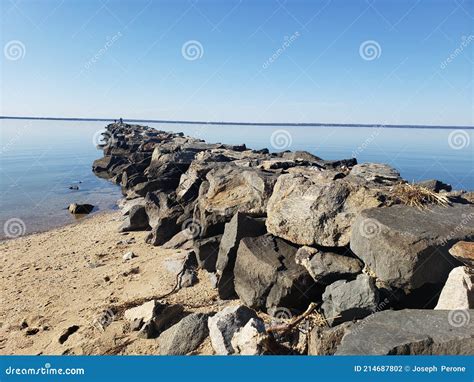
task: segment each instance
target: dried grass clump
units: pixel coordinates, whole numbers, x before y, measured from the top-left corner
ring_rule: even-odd
[[[434,192],[424,187],[418,185],[406,183],[399,183],[393,187],[392,191],[392,195],[396,198],[403,204],[421,209],[428,208],[425,206],[434,204],[439,205],[446,207],[451,205],[449,198],[445,195]]]

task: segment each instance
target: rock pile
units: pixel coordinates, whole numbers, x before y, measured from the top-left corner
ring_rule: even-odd
[[[413,186],[449,197],[449,205],[426,204],[424,209],[404,205],[392,189],[403,181],[399,173],[388,165],[371,163],[359,164],[353,159],[326,161],[307,152],[270,153],[267,149],[252,150],[243,145],[210,144],[183,134],[160,131],[148,127],[121,123],[108,125],[104,134],[103,157],[93,162],[94,173],[120,185],[124,196],[122,207],[125,220],[120,231],[149,230],[147,243],[180,251],[166,262],[171,270],[182,278],[181,287],[193,287],[198,269],[206,270],[214,280],[220,299],[239,299],[243,305],[225,309],[212,315],[197,313],[185,316],[172,325],[157,327],[157,320],[169,307],[157,308],[156,301],[127,314],[134,327],[148,337],[161,336],[161,354],[184,354],[194,351],[208,335],[217,354],[265,354],[279,352],[274,329],[269,331],[261,317],[270,314],[284,321],[282,331],[285,336],[303,323],[312,323],[309,352],[315,354],[345,354],[365,352],[369,354],[465,354],[474,339],[471,324],[459,326],[451,333],[448,313],[438,309],[462,310],[471,318],[473,303],[473,283],[474,199],[472,193],[452,191],[449,185],[433,179]],[[400,329],[388,342],[385,338],[386,322],[413,324],[409,333]],[[312,302],[318,305],[318,313],[303,314]],[[298,349],[306,349],[306,344],[297,337]],[[302,314],[301,319],[292,324],[291,317]],[[438,331],[431,333],[430,324],[436,325]],[[183,311],[175,308],[178,317]]]

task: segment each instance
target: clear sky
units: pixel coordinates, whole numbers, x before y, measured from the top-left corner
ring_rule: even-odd
[[[310,122],[463,125],[474,125],[473,104],[474,0],[468,0],[215,0],[211,1],[89,0],[1,0],[1,41],[3,53],[1,61],[1,115],[11,115],[199,120],[276,122]]]

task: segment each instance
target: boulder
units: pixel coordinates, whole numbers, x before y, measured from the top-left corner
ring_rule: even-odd
[[[460,266],[455,268],[451,271],[445,284],[442,290],[437,304],[435,309],[457,310],[470,309],[474,309],[474,274],[468,272],[468,267]]]
[[[245,237],[253,237],[263,235],[266,231],[264,219],[258,218],[253,218],[241,212],[237,212],[233,217],[230,222],[226,224],[220,243],[216,267],[219,278],[218,287],[219,297],[223,299],[230,299],[236,296],[234,285],[234,273],[233,273],[237,251],[239,246],[240,240]]]
[[[244,304],[252,308],[269,309],[276,307],[285,307],[299,309],[305,309],[308,305],[321,292],[305,268],[295,262],[296,247],[279,238],[268,235],[264,235],[253,238],[248,237],[241,240],[238,250],[234,271],[235,290]]]
[[[378,183],[379,184],[392,185],[402,180],[398,171],[389,165],[376,163],[364,163],[362,164],[358,164],[352,167],[350,174],[352,176],[361,178],[368,182]]]
[[[449,250],[449,253],[459,261],[468,267],[472,273],[474,270],[474,242],[459,241]],[[474,214],[472,217],[474,218]]]
[[[266,331],[264,322],[259,319],[251,318],[244,327],[240,328],[233,336],[231,344],[236,354],[245,355],[261,355],[265,353],[265,345],[268,338]]]
[[[343,278],[353,278],[358,274],[362,272],[363,266],[362,262],[357,259],[332,252],[328,252],[311,247],[305,246],[299,248],[295,256],[296,263],[304,266],[315,281],[325,283],[331,282]]]
[[[452,186],[450,185],[434,179],[429,179],[431,180],[427,180],[416,183],[417,185],[425,188],[434,192],[440,193],[438,192],[443,191],[449,192],[452,191]]]
[[[194,251],[187,251],[183,252],[180,252],[166,258],[164,262],[165,269],[172,274],[176,275],[178,282],[178,288],[189,287],[195,284],[198,280],[196,275],[197,263],[196,256]]]
[[[184,355],[195,350],[206,337],[208,336],[209,332],[207,324],[208,315],[201,313],[195,313],[186,316],[177,323],[159,335],[159,351],[161,355]]]
[[[130,208],[128,215],[121,228],[120,227],[120,232],[139,231],[145,230],[149,229],[148,216],[144,205],[135,205]]]
[[[152,322],[152,321],[163,308],[163,306],[155,300],[151,300],[141,305],[128,309],[124,313],[124,318],[130,322],[137,329],[141,328],[143,324]]]
[[[195,219],[200,222],[202,229],[202,237],[214,236],[223,232],[225,223],[231,220],[231,219],[236,212],[241,212],[249,214],[256,217],[265,215],[267,202],[272,192],[277,177],[275,174],[253,169],[243,170],[232,164],[226,164],[224,167],[216,168],[207,173],[205,182],[201,184],[198,201],[194,215]]]
[[[68,208],[69,212],[73,214],[89,214],[94,208],[94,206],[90,204],[82,204],[72,203],[74,204],[70,204]]]
[[[209,272],[215,272],[216,268],[216,263],[219,250],[219,246],[222,235],[210,237],[209,238],[199,239],[194,240],[194,244],[193,246],[196,256],[199,268],[207,270]]]
[[[308,345],[308,355],[333,355],[336,351],[342,340],[342,339],[349,329],[353,326],[353,322],[345,322],[341,324],[331,328],[317,326],[312,329],[309,334]]]
[[[398,311],[386,311],[378,312],[354,324],[344,336],[335,353],[337,355],[471,355],[474,348],[474,310],[453,311],[433,310],[415,310],[407,309]]]
[[[367,186],[364,180],[351,181],[341,178],[340,173],[329,171],[306,171],[306,173],[295,173],[281,175],[276,182],[273,193],[268,202],[266,225],[268,232],[299,245],[315,245],[335,247],[345,246],[349,244],[352,223],[359,212],[367,208],[380,206],[387,203],[386,193],[379,189]]]
[[[429,209],[423,210],[403,205],[396,205],[390,207],[369,209],[361,212],[355,221],[353,227],[350,247],[357,256],[364,261],[365,265],[372,270],[380,281],[393,288],[397,288],[406,292],[410,292],[427,284],[444,284],[450,271],[455,267],[461,264],[449,254],[448,250],[455,241],[462,240],[474,241],[474,219],[469,220],[463,217],[474,213],[474,206],[468,205],[455,205],[451,207],[434,206]]]
[[[363,318],[376,311],[378,306],[379,296],[373,280],[367,274],[360,274],[355,280],[351,281],[339,280],[328,286],[324,292],[322,308],[326,319],[331,326],[342,322]]]
[[[251,318],[258,319],[256,312],[243,305],[239,305],[225,308],[208,319],[208,324],[209,332],[212,346],[216,354],[223,355],[233,354],[235,351],[231,342],[234,335],[238,330],[246,325]]]
[[[193,249],[193,244],[194,246],[192,235],[187,229],[186,229],[179,232],[175,235],[168,241],[164,244],[162,246],[163,248],[168,249],[178,249],[189,250]]]

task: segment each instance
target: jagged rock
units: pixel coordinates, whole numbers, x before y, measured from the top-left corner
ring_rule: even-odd
[[[93,211],[94,206],[90,204],[82,204],[72,203],[74,204],[70,204],[68,208],[69,212],[73,214],[88,214]]]
[[[163,248],[168,249],[178,249],[189,250],[193,249],[193,244],[194,246],[192,235],[193,234],[186,229],[179,232],[175,235],[168,241],[164,244],[162,246]]]
[[[351,320],[363,318],[376,311],[378,303],[378,293],[373,280],[368,275],[362,274],[352,281],[339,280],[328,286],[323,295],[323,300],[322,309],[328,323],[332,325]]]
[[[448,252],[448,248],[455,242],[459,240],[474,240],[474,219],[467,219],[462,216],[474,216],[474,206],[468,205],[456,205],[452,207],[445,207],[437,206],[424,210],[402,205],[396,205],[391,207],[370,209],[361,212],[353,224],[350,248],[375,274],[379,280],[393,288],[397,288],[409,292],[421,287],[426,284],[443,284],[446,280],[450,271],[460,264]]]
[[[337,348],[340,344],[342,339],[349,329],[353,326],[353,322],[345,322],[341,324],[330,328],[317,326],[312,329],[309,335],[308,346],[308,355],[332,355],[336,352]]]
[[[369,182],[391,185],[402,180],[400,176],[399,172],[392,167],[388,165],[384,164],[372,163],[365,163],[361,164],[358,164],[353,167],[352,168],[349,175],[362,178]]]
[[[220,298],[225,299],[229,299],[235,297],[234,280],[234,273],[233,273],[237,251],[240,241],[244,237],[253,237],[263,235],[266,231],[264,219],[258,218],[253,218],[243,213],[237,212],[228,224],[225,225],[224,233],[221,239],[217,260],[216,268],[219,277],[218,286],[218,290]]]
[[[92,169],[95,174],[100,177],[108,179],[112,177],[117,174],[110,171],[114,166],[126,165],[128,162],[124,157],[118,156],[107,155],[102,158],[98,159],[93,162]]]
[[[265,325],[263,321],[259,319],[251,318],[244,327],[240,328],[232,337],[231,344],[236,354],[247,355],[260,355],[265,353],[265,344],[267,340]]]
[[[208,319],[208,323],[209,333],[212,346],[216,354],[222,355],[233,354],[235,350],[234,349],[231,342],[234,335],[238,330],[246,325],[249,320],[253,318],[258,319],[256,312],[243,305],[239,305],[225,308]]]
[[[451,271],[445,284],[442,290],[437,304],[435,308],[436,309],[457,310],[474,309],[474,274],[469,273],[467,267],[461,266],[455,268]]]
[[[131,322],[137,321],[146,322],[151,320],[155,317],[162,307],[162,305],[155,300],[151,300],[141,305],[125,310],[124,315],[125,319]]]
[[[206,177],[207,181],[201,184],[198,200],[194,216],[200,223],[202,227],[202,237],[212,236],[223,233],[225,223],[229,221],[237,211],[249,214],[253,216],[264,216],[268,199],[273,189],[277,176],[274,174],[252,169],[242,171],[242,169],[227,163],[224,167],[216,168],[207,173]]]
[[[275,307],[284,307],[304,309],[315,296],[320,292],[313,280],[305,268],[295,262],[296,247],[279,238],[268,235],[252,238],[245,238],[241,240],[238,250],[234,271],[235,290],[244,304],[253,308],[269,309]]]
[[[299,248],[295,256],[295,261],[306,268],[315,281],[325,283],[348,277],[354,277],[362,271],[363,266],[361,261],[357,259],[331,252],[322,251],[312,247],[304,246]]]
[[[187,316],[182,319],[176,324],[162,333],[159,338],[159,350],[161,355],[184,355],[195,350],[204,339],[208,336],[209,332],[207,324],[208,315],[201,313],[195,313]]]
[[[149,229],[148,218],[144,205],[135,205],[130,208],[128,215],[121,228],[120,227],[120,232],[138,231],[145,230]]]
[[[141,205],[144,206],[145,204],[145,198],[141,197],[140,198],[130,199],[120,199],[117,204],[118,204],[119,208],[121,209],[122,215],[126,216],[129,215],[131,208],[137,205]]]
[[[187,251],[185,252],[177,253],[165,259],[164,265],[166,270],[178,277],[178,287],[181,288],[185,287],[189,287],[195,284],[198,280],[196,274],[196,270],[198,265],[196,257],[194,251]]]
[[[219,235],[208,238],[202,239],[196,239],[193,246],[196,256],[199,268],[207,270],[209,272],[215,272],[216,268],[216,263],[219,250],[219,246],[222,235]]]
[[[449,253],[459,261],[465,265],[474,273],[474,242],[459,241],[449,250]],[[474,215],[472,215],[472,216],[474,220]]]
[[[448,184],[442,182],[438,180],[432,179],[431,180],[427,180],[416,183],[416,184],[434,192],[438,192],[443,191],[449,192],[452,190],[452,186]]]
[[[471,355],[474,348],[474,310],[453,311],[437,310],[407,310],[378,312],[353,325],[343,338],[335,354],[340,355]]]
[[[315,171],[305,174],[285,174],[280,176],[275,185],[273,193],[268,203],[266,224],[268,232],[300,245],[316,245],[336,247],[345,246],[349,243],[352,223],[358,213],[364,209],[383,205],[386,201],[385,194],[379,190],[366,187],[363,183],[359,184],[340,177],[339,173],[331,171]]]

